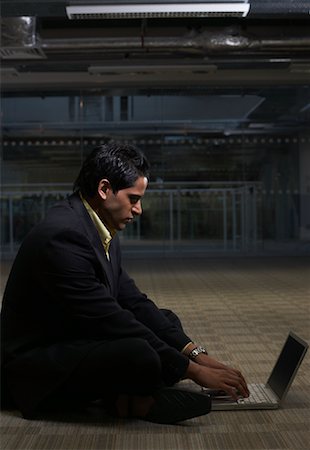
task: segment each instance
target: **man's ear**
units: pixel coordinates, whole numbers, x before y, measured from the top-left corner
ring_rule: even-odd
[[[107,195],[111,189],[111,187],[110,182],[106,179],[101,179],[98,185],[98,193],[101,198],[105,200],[107,197]]]

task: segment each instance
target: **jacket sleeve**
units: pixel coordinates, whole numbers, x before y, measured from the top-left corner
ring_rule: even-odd
[[[121,296],[122,304],[112,295],[108,280],[95,254],[94,249],[84,235],[71,229],[59,232],[50,239],[39,259],[44,258],[41,265],[39,281],[48,298],[48,302],[60,315],[59,327],[65,334],[67,326],[76,339],[114,340],[122,338],[139,337],[146,340],[157,352],[162,362],[164,381],[168,384],[172,384],[178,381],[184,374],[188,365],[188,358],[183,355],[161,338],[160,333],[156,334],[149,326],[152,322],[147,319],[143,322],[140,320],[142,311],[138,315],[136,306],[131,310],[127,308],[124,300],[126,287],[133,284],[126,275],[121,273]],[[140,295],[140,301],[145,300]]]
[[[170,322],[170,321],[156,305],[153,301],[148,298],[146,294],[142,293],[135,284],[134,280],[130,278],[126,272],[121,267],[120,272],[120,284],[118,301],[122,307],[132,312],[137,319],[138,320],[150,329],[159,337],[169,345],[181,351],[187,343],[188,343],[192,340],[183,332],[184,331]]]

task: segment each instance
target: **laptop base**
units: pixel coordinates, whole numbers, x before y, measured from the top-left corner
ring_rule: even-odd
[[[233,410],[266,409],[276,409],[280,406],[277,398],[269,388],[263,384],[249,384],[248,386],[250,393],[250,398],[241,398],[237,401],[232,400],[231,397],[224,395],[216,395],[212,396],[212,411]],[[208,389],[204,391],[208,394]]]

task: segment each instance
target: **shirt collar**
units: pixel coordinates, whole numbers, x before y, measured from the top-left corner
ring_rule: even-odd
[[[94,210],[89,204],[85,198],[83,197],[81,193],[80,192],[80,197],[96,228],[98,232],[105,251],[107,255],[108,259],[109,257],[109,248],[112,238],[115,236],[116,232],[115,230],[109,231],[109,230],[102,221],[98,215]]]

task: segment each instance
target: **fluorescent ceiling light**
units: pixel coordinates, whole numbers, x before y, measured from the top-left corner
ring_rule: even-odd
[[[213,3],[206,2],[202,3],[158,3],[136,4],[111,4],[87,6],[67,6],[66,11],[69,19],[103,19],[137,18],[154,17],[163,18],[186,17],[204,17],[215,16],[219,17],[230,16],[237,16],[244,17],[249,13],[250,6],[246,0],[244,1],[233,1]]]

